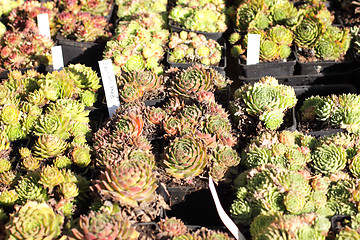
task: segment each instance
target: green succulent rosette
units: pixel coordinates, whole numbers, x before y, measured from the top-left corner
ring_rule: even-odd
[[[10,216],[10,220],[5,226],[8,239],[14,240],[21,239],[53,239],[59,236],[61,232],[61,228],[64,220],[64,217],[55,213],[51,207],[45,203],[40,203],[29,201],[25,205],[18,209]]]
[[[283,121],[284,113],[287,109],[294,107],[297,101],[293,87],[283,85],[278,83],[276,79],[272,77],[263,77],[260,81],[253,84],[247,84],[235,91],[234,96],[236,105],[236,101],[243,101],[246,107],[245,109],[248,114],[253,116],[257,116],[263,121],[267,128],[273,130],[277,129],[281,125]],[[238,113],[234,113],[235,115]]]
[[[312,19],[304,18],[300,23],[295,29],[294,32],[295,38],[294,40],[296,44],[300,47],[304,47],[309,48],[313,47],[317,40],[319,36],[321,29],[321,27],[317,20]]]
[[[185,70],[179,71],[174,77],[170,79],[170,94],[175,96],[179,96],[187,98],[191,97],[192,95],[201,91],[213,91],[217,89],[225,88],[229,82],[227,81],[225,77],[215,70],[211,68],[201,65],[194,65]]]
[[[128,206],[135,207],[144,202],[150,202],[154,200],[155,196],[155,191],[157,187],[157,181],[150,165],[145,162],[137,160],[128,161],[124,160],[115,166],[106,166],[106,170],[102,172],[99,180],[95,180],[95,188],[99,191],[100,195],[118,202],[123,205]]]
[[[38,181],[40,179],[38,179],[34,176],[29,176],[27,177],[23,177],[19,180],[17,185],[15,187],[15,191],[17,192],[19,201],[22,203],[26,203],[29,200],[40,202],[45,202],[48,198],[47,190],[44,188],[42,186]]]
[[[206,149],[202,142],[197,138],[193,137],[189,135],[185,135],[185,136],[178,138],[171,142],[166,151],[166,156],[163,163],[165,166],[166,172],[172,176],[179,179],[190,178],[194,177],[202,173],[208,161],[207,158]]]
[[[255,18],[257,11],[256,7],[251,5],[252,4],[241,4],[237,10],[236,19],[236,27],[240,30],[247,31],[250,24]]]
[[[65,119],[61,114],[57,113],[47,113],[49,114],[41,115],[39,118],[37,122],[38,123],[34,125],[34,131],[35,135],[50,134],[56,135],[57,136],[63,139],[67,139],[70,136],[67,130],[68,128],[68,119]]]
[[[323,144],[323,145],[318,147],[314,152],[311,157],[312,157],[312,165],[316,171],[326,174],[328,173],[332,173],[336,172],[345,168],[347,160],[345,150],[341,147],[336,146],[332,144],[333,145],[329,145]]]
[[[67,147],[67,143],[65,141],[58,137],[54,135],[42,134],[44,135],[39,136],[33,147],[34,151],[34,155],[41,159],[44,159],[58,156],[64,153]]]

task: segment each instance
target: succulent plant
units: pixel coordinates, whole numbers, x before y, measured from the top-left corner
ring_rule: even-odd
[[[59,29],[59,32],[66,38],[72,39],[80,42],[85,41],[85,42],[104,41],[111,37],[111,31],[110,33],[111,24],[109,24],[103,16],[94,16],[89,13],[85,12],[80,12],[75,14],[71,12],[66,12],[66,11],[59,14],[56,20],[56,25]]]
[[[159,74],[163,72],[163,69],[159,62],[162,58],[164,54],[164,47],[168,39],[169,32],[163,26],[161,20],[158,24],[143,22],[146,17],[127,21],[120,21],[114,35],[114,36],[111,40],[107,42],[106,48],[103,55],[105,59],[113,59],[115,75],[120,75],[122,71],[135,71],[143,69],[150,70],[159,75]],[[157,19],[156,16],[150,15],[149,18],[150,22],[155,19]]]
[[[326,235],[329,230],[331,225],[330,221],[322,216],[312,213],[307,214],[297,215],[268,214],[260,215],[256,217],[250,228],[251,234],[254,239],[292,239],[290,238],[299,239],[325,239]],[[295,221],[297,224],[293,225]]]
[[[315,43],[320,33],[320,29],[321,27],[318,22],[317,20],[311,19],[303,19],[300,23],[296,28],[294,32],[295,38],[295,42],[301,47],[306,47],[311,48]]]
[[[59,236],[61,232],[61,228],[64,219],[63,216],[55,214],[55,213],[51,207],[45,203],[40,203],[29,201],[23,206],[17,209],[14,213],[10,215],[10,219],[6,226],[6,231],[8,235],[8,239],[51,239],[55,238]]]
[[[15,8],[23,4],[25,2],[21,0],[19,0],[15,1],[11,0],[7,1],[1,1],[0,4],[1,7],[0,16],[7,15]]]
[[[239,101],[242,101],[246,107],[245,109],[248,114],[254,116],[258,116],[260,120],[264,122],[266,128],[273,130],[278,129],[283,122],[284,113],[288,109],[294,107],[297,101],[293,87],[286,86],[278,83],[277,79],[270,77],[264,77],[252,85],[253,84],[247,84],[235,91],[234,96],[235,101],[231,104],[235,107],[233,111],[235,116],[241,108]]]
[[[299,11],[294,7],[293,3],[286,1],[279,3],[273,5],[270,9],[270,13],[272,18],[275,23],[284,25],[290,27],[294,26],[298,21],[299,13]]]
[[[51,64],[52,61],[50,52],[51,48],[54,44],[52,40],[45,37],[39,34],[39,31],[36,26],[30,28],[23,31],[13,32],[9,30],[5,32],[0,42],[0,71],[30,67],[37,67],[42,64],[47,65]],[[20,42],[25,44],[19,44]]]
[[[49,135],[45,134],[40,136],[39,136],[34,146],[33,145],[34,150],[34,154],[41,159],[42,159],[59,156],[59,155],[63,154],[66,149],[67,145],[67,143],[63,140],[54,135]]]
[[[15,186],[15,190],[18,195],[18,198],[21,203],[25,203],[29,200],[40,202],[44,202],[48,199],[48,195],[46,189],[42,187],[41,183],[39,183],[39,178],[35,175],[31,176],[30,174],[29,176],[25,176],[20,178],[17,185]]]
[[[119,94],[121,98],[124,102],[129,102],[136,101],[143,98],[148,98],[153,95],[159,95],[163,88],[163,76],[158,76],[154,73],[150,71],[144,70],[135,70],[137,71],[123,72],[121,75],[117,76],[117,79]]]
[[[212,39],[207,40],[205,36],[201,34],[197,34],[193,32],[188,33],[184,31],[179,33],[175,32],[170,35],[170,40],[168,44],[170,49],[169,54],[169,61],[179,63],[201,63],[207,65],[218,66],[221,60],[222,56],[222,46],[216,41]]]
[[[104,0],[91,1],[87,0],[72,1],[70,0],[60,0],[58,3],[59,7],[64,11],[68,11],[73,12],[76,14],[80,11],[89,13],[93,15],[100,16],[104,16],[106,17],[110,12],[112,5],[112,1]]]
[[[138,13],[147,12],[155,13],[161,15],[166,12],[167,0],[163,0],[157,1],[153,0],[149,1],[141,1],[135,2],[128,0],[117,0],[116,3],[118,5],[119,9],[117,13],[117,16],[122,19],[126,19],[131,18]]]
[[[212,92],[216,89],[221,89],[226,87],[229,82],[225,77],[215,70],[211,68],[201,65],[194,65],[185,70],[175,72],[173,77],[170,78],[170,94],[176,96],[180,96],[189,98],[192,94],[197,93],[201,91],[212,91]]]
[[[300,110],[302,114],[301,119],[304,121],[311,121],[315,120],[321,121],[331,126],[343,128],[350,132],[355,133],[359,131],[359,125],[358,117],[360,116],[357,107],[356,107],[359,102],[359,98],[357,94],[343,94],[339,95],[331,95],[322,97],[318,96],[313,96],[304,100]]]
[[[187,229],[187,228],[183,222],[175,217],[171,217],[173,218],[168,218],[162,219],[160,220],[159,225],[160,229],[165,232],[172,237],[175,237],[180,235],[186,233]]]
[[[225,11],[225,1],[212,2],[204,3],[200,2],[195,5],[191,5],[196,1],[189,2],[177,1],[175,6],[171,9],[169,15],[169,19],[174,21],[182,27],[193,31],[212,32],[223,32],[227,29]]]
[[[102,173],[99,180],[95,180],[95,188],[99,191],[100,195],[118,202],[123,205],[135,207],[142,202],[151,202],[155,196],[155,191],[157,187],[155,175],[152,172],[150,165],[139,160],[135,160],[129,161],[123,160],[116,166],[107,166],[106,169]]]
[[[166,159],[164,160],[164,164],[166,168],[167,173],[176,178],[181,178],[179,179],[187,178],[191,178],[196,176],[202,173],[207,163],[206,149],[202,142],[198,139],[191,136],[185,136],[174,140],[169,146],[166,152]]]
[[[107,239],[111,240],[122,239],[126,239],[133,240],[138,239],[139,234],[131,224],[131,223],[126,217],[122,217],[120,213],[112,215],[105,211],[100,212],[91,212],[87,215],[80,216],[79,223],[79,228],[73,228],[72,232],[76,239]]]

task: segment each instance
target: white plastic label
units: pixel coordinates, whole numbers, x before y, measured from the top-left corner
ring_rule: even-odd
[[[64,66],[63,55],[62,51],[62,47],[60,46],[55,46],[51,48],[52,57],[53,65],[53,70],[57,71],[62,69]]]
[[[46,37],[51,38],[50,32],[49,19],[48,14],[46,13],[42,14],[37,15],[37,21],[39,30],[41,35],[45,36]]]
[[[227,228],[233,235],[237,240],[246,240],[245,238],[239,230],[237,226],[236,225],[226,213],[223,208],[218,197],[218,195],[213,181],[211,176],[209,176],[209,186],[212,196],[214,200],[217,211],[222,221]]]
[[[259,63],[260,45],[260,34],[248,34],[247,54],[247,60],[246,65],[250,65]]]
[[[111,59],[105,59],[107,60],[98,61],[100,70],[104,88],[107,105],[110,118],[115,112],[115,111],[120,105],[118,90],[115,76]]]

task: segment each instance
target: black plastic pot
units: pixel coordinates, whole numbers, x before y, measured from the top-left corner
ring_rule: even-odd
[[[105,43],[85,42],[79,42],[72,40],[66,39],[61,35],[57,35],[56,39],[58,44],[62,46],[64,65],[80,63],[93,68],[94,70],[98,70],[98,61],[102,60],[102,55],[105,48]]]
[[[292,76],[294,72],[294,67],[296,63],[295,55],[292,51],[292,53],[289,58],[286,62],[262,62],[255,64],[249,65],[243,64],[241,58],[238,59],[238,63],[241,76],[247,78],[258,78],[258,79],[265,76],[271,76],[275,77],[282,76]]]
[[[329,61],[321,60],[314,62],[306,62],[304,63],[299,61],[298,58],[299,51],[297,47],[295,47],[296,58],[295,73],[297,75],[308,75],[325,74],[329,74],[345,72],[350,71],[356,66],[352,52],[353,51],[348,51],[347,55],[345,56],[345,60],[341,62],[339,61]]]
[[[357,93],[356,87],[351,84],[332,84],[328,85],[316,85],[294,86],[294,88],[298,101],[295,110],[297,114],[296,117],[296,121],[298,125],[297,128],[298,130],[302,131],[301,126],[303,123],[300,117],[300,109],[305,99],[315,95],[322,96],[327,96],[333,94]],[[335,128],[331,128],[328,126],[324,126],[319,122],[317,127],[322,129],[308,129],[307,134],[309,134],[317,137],[321,136],[330,135],[339,132],[345,132],[345,129]]]
[[[179,32],[183,31],[190,32],[194,32],[198,34],[203,34],[207,39],[211,39],[218,40],[223,36],[224,32],[215,32],[213,33],[209,32],[195,31],[187,29],[185,29],[181,27],[177,26],[175,22],[171,20],[169,20],[169,25],[172,32]]]
[[[181,186],[177,187],[167,187],[162,195],[167,202],[170,206],[171,210],[167,210],[165,214],[168,217],[176,217],[182,219],[186,223],[191,225],[212,226],[222,226],[223,224],[218,214],[210,191],[208,187],[199,189],[194,187],[188,187]],[[229,186],[220,184],[218,188],[219,196],[224,209],[229,209],[232,199],[231,193]]]
[[[210,67],[216,70],[222,74],[224,76],[226,75],[225,70],[225,69],[227,65],[226,52],[226,41],[225,43],[224,39],[219,39],[218,42],[223,48],[222,49],[222,58],[218,66],[211,66],[210,64]],[[178,63],[170,62],[169,59],[170,54],[167,52],[166,60],[167,64],[171,67],[176,67],[180,69],[186,69],[191,66],[195,64],[200,64],[198,63]]]
[[[38,67],[23,68],[19,69],[13,69],[16,70],[21,71],[21,73],[25,73],[28,70],[32,69],[38,71],[36,72],[45,73],[47,71],[47,67],[44,65],[42,65]],[[5,71],[1,71],[0,74],[0,79],[5,79],[7,78],[10,71],[6,70]]]

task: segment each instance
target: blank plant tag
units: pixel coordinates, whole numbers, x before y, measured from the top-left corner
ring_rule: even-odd
[[[49,38],[50,40],[51,36],[50,33],[49,18],[47,13],[43,13],[45,14],[41,14],[37,15],[37,22],[40,33],[42,35]]]
[[[53,65],[53,70],[57,71],[62,69],[64,66],[63,55],[62,51],[62,47],[60,46],[55,46],[51,48],[52,57]]]
[[[216,208],[220,218],[224,224],[227,228],[237,240],[246,240],[245,238],[239,230],[235,223],[234,223],[224,210],[221,204],[213,181],[211,176],[209,176],[209,186],[213,199],[215,203]]]
[[[120,104],[118,90],[115,76],[111,59],[107,59],[107,60],[98,61],[101,74],[103,84],[104,88],[107,105],[110,118],[113,114],[114,114],[116,109],[120,107]]]
[[[260,45],[260,34],[248,34],[247,54],[247,60],[246,65],[250,65],[259,63]]]

